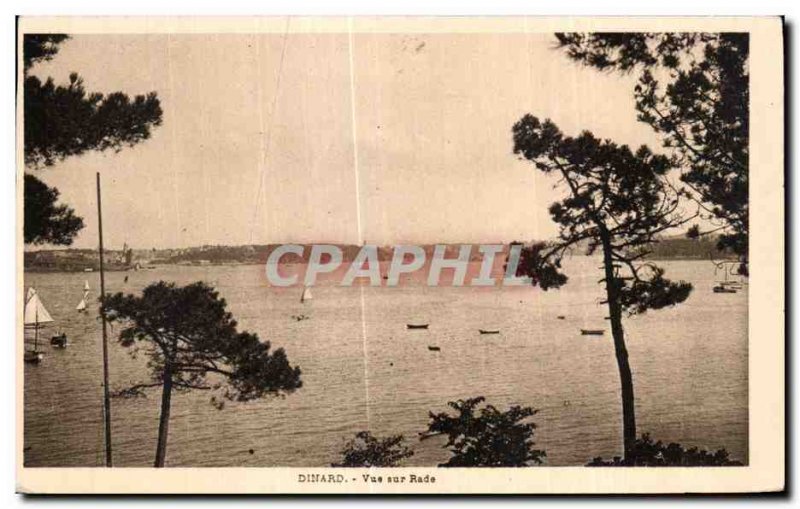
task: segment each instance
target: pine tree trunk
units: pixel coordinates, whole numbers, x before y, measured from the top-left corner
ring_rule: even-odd
[[[154,467],[164,467],[165,462],[170,413],[172,384],[172,371],[170,363],[167,362],[164,369],[163,378],[161,409],[160,415],[158,437],[156,454]]]
[[[628,358],[628,353],[625,345],[624,332],[622,325],[622,311],[619,299],[619,293],[614,271],[614,264],[612,256],[612,249],[610,236],[604,225],[600,229],[603,248],[607,300],[617,363],[620,377],[623,420],[624,460],[631,463],[634,459],[633,454],[636,437],[635,402],[632,374]]]

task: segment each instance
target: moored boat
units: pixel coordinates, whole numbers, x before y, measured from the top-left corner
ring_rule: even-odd
[[[601,329],[580,329],[582,335],[603,335],[605,330]]]
[[[63,333],[57,334],[52,336],[50,340],[51,345],[58,348],[66,348],[68,345],[67,338],[67,334]]]
[[[36,351],[26,351],[24,354],[24,362],[29,363],[36,364],[40,363],[43,359],[43,353]]]
[[[428,329],[428,324],[405,324],[407,325],[407,329],[413,329],[411,330],[420,329]]]
[[[87,307],[86,300],[87,300],[90,288],[89,287],[88,280],[86,280],[84,286],[84,291],[83,296],[81,300],[76,307],[76,310],[80,313],[84,313],[87,311]]]
[[[39,331],[42,326],[46,324],[54,321],[44,306],[35,289],[31,287],[27,291],[24,313],[24,328],[34,330],[34,346],[33,350],[26,350],[24,356],[24,361],[28,363],[38,363],[42,361],[44,354],[38,350],[38,341]]]

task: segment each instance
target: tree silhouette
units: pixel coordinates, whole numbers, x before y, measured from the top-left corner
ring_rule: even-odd
[[[384,438],[376,438],[368,431],[361,431],[356,434],[355,438],[349,441],[341,452],[342,456],[341,462],[332,464],[333,467],[396,467],[404,459],[413,456],[413,451],[403,443],[405,438],[401,435],[395,435]]]
[[[60,44],[70,37],[65,34],[26,34],[23,38],[23,68],[25,73],[36,63],[51,60],[58,52]]]
[[[73,210],[65,205],[57,204],[59,193],[57,189],[49,187],[33,175],[24,174],[24,223],[26,227],[24,231],[24,243],[29,244],[38,244],[47,243],[65,245],[70,244],[74,236],[83,226],[83,220],[75,215]]]
[[[159,100],[155,92],[131,98],[121,92],[107,94],[86,92],[79,74],[70,74],[68,84],[56,85],[51,77],[42,82],[37,76],[28,75],[30,70],[37,62],[50,60],[58,53],[59,45],[69,38],[65,34],[26,34],[23,39],[24,105],[24,158],[26,167],[37,169],[51,166],[67,157],[80,155],[88,151],[120,150],[126,146],[132,146],[150,137],[152,128],[161,124],[162,114]],[[68,245],[82,227],[82,223],[61,221],[64,214],[75,218],[73,209],[53,203],[51,207],[62,211],[53,217],[41,213],[34,215],[38,220],[24,225],[26,242],[37,244],[46,242]],[[25,201],[33,203],[48,203],[49,197],[58,195],[58,190],[42,185],[26,186]]]
[[[674,283],[664,278],[664,269],[642,259],[648,254],[648,246],[657,241],[658,234],[692,220],[681,215],[679,198],[684,194],[670,183],[666,175],[671,166],[668,157],[656,155],[643,145],[634,153],[629,147],[598,139],[586,131],[576,138],[564,136],[554,123],[526,115],[513,126],[514,153],[532,162],[539,171],[559,176],[559,185],[567,191],[566,197],[550,206],[549,213],[559,227],[559,239],[549,244],[539,243],[522,249],[518,274],[530,276],[532,284],[545,290],[562,286],[569,279],[561,271],[562,258],[580,243],[586,243],[589,255],[599,251],[603,260],[603,278],[615,351],[621,382],[624,445],[626,456],[630,456],[636,437],[633,380],[626,347],[622,322],[623,311],[631,315],[680,303],[688,297],[692,287],[685,282]]]
[[[740,33],[556,33],[559,44],[571,59],[601,70],[615,70],[626,73],[639,71],[634,93],[639,120],[647,123],[663,136],[664,146],[675,150],[675,163],[683,169],[681,179],[691,193],[704,208],[704,217],[720,226],[704,233],[694,228],[689,233],[694,235],[722,230],[718,244],[719,249],[730,248],[740,257],[740,273],[747,274],[748,237],[749,109],[749,34]]]
[[[446,413],[430,413],[429,433],[443,433],[449,438],[445,446],[451,448],[452,457],[439,467],[523,467],[541,463],[546,454],[543,450],[534,449],[533,435],[536,425],[531,422],[521,422],[538,412],[530,407],[512,406],[506,411],[501,411],[491,405],[486,405],[477,412],[477,407],[486,400],[483,396],[447,403],[457,413],[454,417]]]
[[[147,388],[162,387],[162,394],[155,467],[163,467],[165,462],[172,391],[188,390],[222,390],[225,398],[236,401],[248,401],[270,395],[285,395],[301,387],[300,368],[290,366],[284,351],[280,348],[272,352],[270,343],[260,341],[257,335],[237,330],[237,323],[226,309],[226,303],[214,289],[200,282],[181,287],[163,281],[146,286],[141,296],[117,294],[105,298],[106,316],[110,323],[119,322],[123,325],[118,337],[120,344],[131,349],[133,355],[142,347],[149,358],[151,381],[134,385],[117,392],[116,396],[129,397],[142,396]],[[225,400],[213,396],[211,402],[221,409]]]

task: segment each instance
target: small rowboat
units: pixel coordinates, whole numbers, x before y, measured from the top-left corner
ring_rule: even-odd
[[[601,329],[580,329],[582,335],[603,335],[605,330]]]
[[[428,324],[407,324],[407,329],[416,330],[428,329]]]
[[[479,333],[483,335],[492,334],[498,334],[501,332],[498,330],[489,330],[479,329]]]
[[[418,436],[421,441],[431,437],[440,435],[443,433],[439,431],[426,431],[424,432],[418,432]]]
[[[33,350],[33,351],[29,350],[24,353],[24,362],[38,364],[43,360],[44,354],[41,352]]]
[[[428,350],[431,351],[439,351],[441,350],[440,347],[436,346],[428,346]]]
[[[66,348],[68,344],[67,337],[66,333],[61,333],[51,337],[50,342],[52,346],[60,348]]]
[[[736,289],[720,285],[721,286],[717,286],[713,287],[713,292],[716,293],[737,293]]]

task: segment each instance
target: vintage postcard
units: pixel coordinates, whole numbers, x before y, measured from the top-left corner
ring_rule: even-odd
[[[22,493],[728,493],[784,490],[784,109],[783,26],[781,18],[294,17],[210,18],[21,17],[18,24],[17,487]]]

